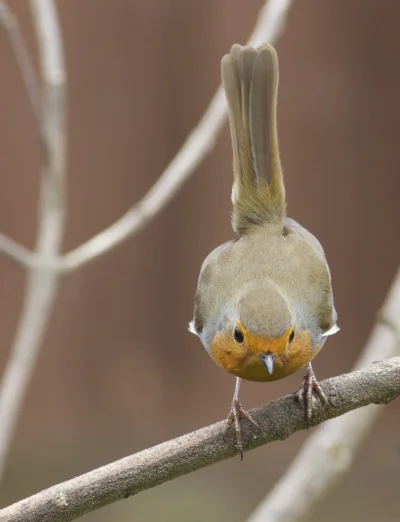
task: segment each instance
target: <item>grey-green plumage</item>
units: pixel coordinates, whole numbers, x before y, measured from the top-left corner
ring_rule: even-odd
[[[278,147],[276,109],[277,102],[278,64],[275,50],[270,45],[263,45],[258,49],[236,46],[222,60],[222,78],[227,100],[233,149],[234,178],[233,197],[233,226],[240,238],[217,248],[206,259],[201,270],[195,302],[194,327],[208,350],[216,332],[232,326],[232,321],[238,318],[245,322],[245,327],[258,336],[278,338],[292,323],[310,331],[314,344],[324,343],[323,334],[336,323],[329,270],[322,247],[315,237],[294,221],[285,217],[285,192]]]
[[[213,251],[204,261],[200,274],[195,302],[194,326],[207,350],[217,331],[223,329],[225,321],[240,317],[247,329],[256,335],[267,337],[278,337],[282,330],[294,324],[310,331],[315,345],[323,341],[323,334],[336,323],[336,313],[334,309],[330,273],[322,247],[315,237],[293,220],[287,218],[283,221],[281,230],[268,224],[255,228],[235,241],[231,241]],[[241,307],[247,314],[240,313],[238,305],[242,299],[245,304]],[[280,324],[278,331],[273,326]]]
[[[278,63],[275,50],[271,46],[264,44],[258,49],[234,45],[230,54],[223,57],[221,65],[221,73],[227,101],[230,123],[233,151],[234,176],[233,197],[233,229],[240,233],[245,233],[247,229],[255,224],[281,222],[285,214],[285,192],[278,148],[276,110],[278,79]]]

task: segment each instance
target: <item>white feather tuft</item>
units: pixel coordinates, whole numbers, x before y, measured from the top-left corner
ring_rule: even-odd
[[[335,334],[341,329],[335,324],[327,331],[322,334],[322,336],[330,336]]]
[[[236,194],[235,185],[232,186],[231,198],[232,204],[235,204],[236,200]]]
[[[189,324],[188,328],[189,332],[190,332],[195,335],[198,335],[195,329],[194,325],[194,321],[192,320]]]

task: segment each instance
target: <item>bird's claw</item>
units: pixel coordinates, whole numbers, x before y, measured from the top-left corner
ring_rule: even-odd
[[[307,426],[307,430],[309,428],[312,415],[313,390],[315,391],[320,399],[324,403],[328,403],[327,398],[316,378],[313,370],[311,364],[308,364],[306,372],[303,381],[297,393],[297,397],[300,402],[305,402],[305,410]]]
[[[242,461],[243,459],[243,446],[241,432],[240,422],[240,418],[245,418],[255,427],[259,430],[261,429],[258,424],[251,416],[241,405],[237,399],[233,399],[231,404],[231,408],[228,416],[226,422],[226,426],[225,431],[227,432],[230,426],[234,423],[236,432],[236,445],[237,449],[240,454]]]

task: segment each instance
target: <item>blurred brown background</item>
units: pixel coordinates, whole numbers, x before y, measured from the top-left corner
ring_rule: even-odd
[[[231,153],[227,126],[213,151],[169,206],[143,233],[64,280],[18,427],[0,497],[1,506],[83,472],[226,417],[235,379],[219,370],[208,357],[198,339],[188,333],[187,324],[192,315],[193,296],[201,263],[210,250],[233,235],[230,227]],[[290,12],[286,29],[277,45],[281,67],[279,107],[280,144],[286,180],[290,214],[317,235],[325,247],[331,267],[341,332],[328,342],[314,366],[319,379],[349,371],[367,337],[400,259],[399,222],[400,22],[400,4],[394,0],[379,2],[368,0],[296,0]],[[262,0],[154,0],[146,2],[122,0],[58,1],[65,42],[69,96],[69,158],[68,191],[69,215],[64,247],[68,251],[116,220],[152,185],[200,118],[220,81],[220,59],[234,42],[245,42],[255,22]],[[287,468],[307,434],[302,433],[247,454],[243,463],[237,458],[172,482],[82,518],[86,521],[242,521]],[[0,230],[32,248],[34,244],[40,158],[29,107],[8,42],[0,32]],[[397,520],[400,475],[399,402],[388,405],[359,453],[352,471],[317,509],[312,521],[358,520],[387,522]],[[0,256],[0,364],[4,365],[14,334],[22,302],[25,276],[23,270]],[[244,383],[240,398],[248,409],[298,388],[301,374],[273,384]],[[31,50],[36,52],[27,1],[10,0],[10,6],[18,16]]]

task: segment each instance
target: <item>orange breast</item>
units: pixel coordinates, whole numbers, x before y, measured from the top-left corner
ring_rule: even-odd
[[[270,340],[253,336],[250,342],[241,345],[235,342],[230,333],[217,333],[211,345],[210,354],[215,363],[224,370],[241,378],[253,381],[274,381],[285,377],[306,366],[319,352],[322,346],[311,346],[310,336],[308,332],[296,330],[295,338],[289,346],[287,341],[280,343],[275,339]],[[275,355],[274,369],[271,376],[258,355],[269,351]]]

